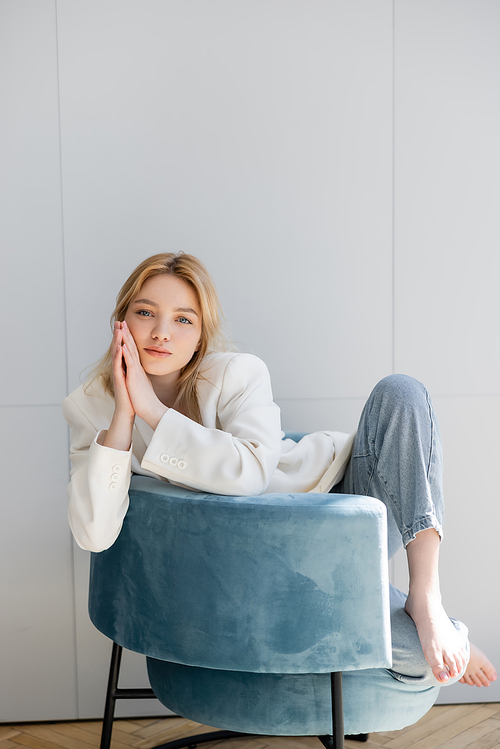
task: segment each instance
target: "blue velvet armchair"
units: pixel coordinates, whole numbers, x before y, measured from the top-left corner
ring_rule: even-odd
[[[94,625],[118,645],[146,655],[151,686],[158,699],[177,714],[208,725],[245,734],[318,736],[326,747],[342,747],[344,735],[398,729],[417,721],[435,701],[438,689],[421,690],[395,680],[387,670],[391,665],[391,651],[385,505],[373,498],[331,494],[271,494],[254,497],[228,497],[189,491],[156,479],[134,476],[131,483],[130,506],[120,536],[109,550],[92,555],[89,610]]]

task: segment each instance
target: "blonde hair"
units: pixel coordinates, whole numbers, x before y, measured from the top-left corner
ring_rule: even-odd
[[[115,308],[110,320],[112,330],[116,321],[123,321],[130,303],[136,296],[145,282],[151,277],[164,274],[178,277],[188,283],[197,295],[202,314],[200,346],[186,366],[181,371],[178,386],[178,392],[174,407],[201,424],[201,416],[198,401],[197,382],[204,357],[212,351],[228,350],[230,348],[223,330],[222,314],[216,288],[206,268],[194,255],[180,253],[163,253],[152,256],[140,263],[125,282],[117,295]],[[94,380],[100,379],[103,388],[114,397],[111,350],[111,345],[93,370],[85,386],[86,390]]]

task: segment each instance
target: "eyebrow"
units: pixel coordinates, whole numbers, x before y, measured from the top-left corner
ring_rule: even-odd
[[[151,306],[158,307],[160,306],[156,303],[148,299],[144,299],[146,298],[142,299],[135,300],[131,303],[136,304],[140,304],[138,303],[147,304]]]
[[[133,304],[146,304],[157,308],[160,306],[155,302],[146,298],[140,299],[132,301]],[[179,312],[191,313],[199,317],[198,313],[194,309],[190,308],[178,308],[174,311]]]
[[[190,313],[196,315],[197,317],[199,316],[197,312],[194,309],[190,308],[177,308],[176,312],[181,312]]]

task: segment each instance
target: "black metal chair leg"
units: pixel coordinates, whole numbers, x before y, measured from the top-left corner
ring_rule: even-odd
[[[331,672],[331,694],[332,716],[332,735],[318,736],[319,739],[327,749],[344,749],[343,705],[342,690],[342,672]]]
[[[254,738],[264,738],[260,735],[221,730],[202,734],[188,736],[177,740],[173,740],[166,743],[155,746],[154,749],[183,749],[185,746],[191,748],[206,742],[216,741],[220,741],[225,739],[249,737]],[[333,736],[324,736],[318,737],[323,744],[328,749],[335,749],[335,745],[333,741]],[[353,736],[346,736],[343,738],[359,741],[368,741],[368,734],[360,734]]]
[[[352,741],[363,742],[369,741],[368,740],[369,734],[357,734],[355,735],[347,735],[343,738],[348,739]]]
[[[199,734],[185,737],[177,740],[174,740],[155,746],[154,749],[181,749],[184,747],[194,747],[205,742],[218,741],[233,738],[252,737],[254,738],[259,737],[254,734],[236,732],[227,730],[222,730],[220,731],[208,732],[203,734]]]
[[[123,647],[113,642],[112,652],[106,697],[105,708],[101,738],[100,749],[110,749],[111,737],[114,717],[114,713],[117,699],[157,699],[152,689],[148,688],[122,689],[118,688],[118,683]]]
[[[342,672],[333,672],[331,676],[332,714],[332,732],[334,749],[344,749],[344,731],[343,708],[342,676]]]
[[[112,652],[106,697],[100,746],[100,749],[109,749],[110,745],[116,700],[116,693],[121,662],[122,652],[122,647],[113,642]]]

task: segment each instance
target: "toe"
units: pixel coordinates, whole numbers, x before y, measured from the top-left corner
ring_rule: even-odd
[[[483,665],[482,670],[486,676],[490,681],[491,682],[496,680],[497,678],[497,674],[492,664],[489,664],[488,668],[484,666]]]
[[[436,679],[441,683],[446,683],[450,678],[450,673],[446,667],[441,664],[433,668],[433,673]]]
[[[482,669],[480,669],[477,674],[477,678],[479,682],[480,681],[482,686],[490,686],[491,682],[491,680],[490,680]]]
[[[458,677],[462,670],[461,665],[461,659],[459,655],[456,656],[452,654],[453,655],[446,655],[444,661],[445,659],[445,664],[449,673],[452,678]]]
[[[480,687],[485,686],[479,676],[480,672],[481,671],[474,671],[470,674],[473,685]]]

